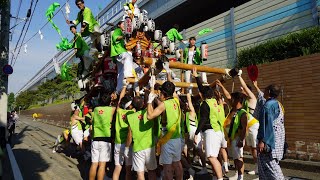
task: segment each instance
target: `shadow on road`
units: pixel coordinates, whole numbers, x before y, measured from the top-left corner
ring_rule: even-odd
[[[35,180],[42,179],[40,176],[40,172],[44,172],[49,168],[49,164],[45,162],[45,160],[41,157],[40,153],[32,150],[18,148],[20,149],[13,149],[13,152],[15,156],[17,162],[19,166],[21,172],[24,179],[31,179]],[[10,142],[12,148],[16,145],[21,144],[25,136],[25,132],[30,131],[32,130],[26,126],[22,129],[21,129],[19,133],[13,134],[9,142]],[[8,162],[9,160],[10,159],[6,158]],[[16,171],[13,168],[12,171]],[[9,162],[6,163],[9,164]]]
[[[41,156],[40,153],[26,149],[14,149],[13,151],[15,155],[16,159],[22,174],[23,178],[26,179],[38,180],[42,179],[40,175],[41,172],[45,172],[49,167],[49,164],[44,161]]]

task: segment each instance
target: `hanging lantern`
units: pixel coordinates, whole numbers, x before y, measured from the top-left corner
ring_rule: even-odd
[[[154,35],[154,40],[156,41],[160,41],[162,38],[162,31],[160,30],[155,30]]]
[[[142,53],[140,41],[139,40],[136,44],[135,53],[136,57],[139,58],[141,57]]]
[[[203,43],[202,41],[201,48],[201,57],[203,61],[207,61],[208,57],[208,44],[204,41]]]
[[[125,34],[130,37],[132,33],[133,29],[132,31],[132,23],[130,18],[128,17],[126,17],[124,23],[125,30]]]
[[[141,24],[139,19],[136,15],[132,20],[132,25],[134,30],[137,29],[139,29]]]
[[[149,19],[147,23],[148,29],[148,30],[152,32],[155,31],[155,23],[153,19]]]
[[[170,43],[170,42],[167,36],[163,36],[165,37],[162,37],[162,47],[164,48],[168,48]]]

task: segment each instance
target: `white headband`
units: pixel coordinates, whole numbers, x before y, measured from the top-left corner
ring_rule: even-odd
[[[126,109],[131,105],[132,101],[130,101],[126,103],[124,107]]]

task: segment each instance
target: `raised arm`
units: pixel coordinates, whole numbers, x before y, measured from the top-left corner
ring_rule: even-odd
[[[167,81],[173,82],[172,75],[173,72],[172,71],[169,67],[169,62],[165,62],[164,64],[163,62],[163,67],[166,71],[167,75]],[[174,92],[173,97],[179,99],[179,96],[175,93],[177,92]]]
[[[256,99],[256,98],[254,94],[252,92],[248,87],[245,82],[241,76],[242,75],[237,76],[239,77],[240,83],[242,87],[249,97],[249,99],[257,100]]]
[[[223,93],[228,100],[231,100],[231,96],[229,92],[227,90],[222,84],[219,80],[216,80],[216,84],[222,89]]]
[[[190,116],[195,117],[196,113],[193,105],[192,102],[191,94],[187,93],[187,98],[188,104],[190,111]]]
[[[149,96],[149,98],[147,108],[147,116],[148,120],[152,120],[157,117],[161,115],[161,113],[165,110],[165,106],[163,102],[160,103],[156,109],[153,108],[152,103],[156,95],[154,93],[150,93]]]
[[[254,81],[252,82],[257,91],[258,92],[262,92],[258,86],[258,82],[256,81]]]
[[[202,94],[203,92],[203,87],[202,82],[199,78],[198,75],[197,70],[198,69],[194,68],[193,67],[192,76],[195,77],[198,87],[199,90]]]

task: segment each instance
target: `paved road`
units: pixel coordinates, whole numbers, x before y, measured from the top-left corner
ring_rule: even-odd
[[[16,133],[17,133],[13,139],[13,151],[15,155],[22,174],[25,179],[30,179],[34,180],[39,179],[84,179],[81,177],[86,177],[85,170],[89,167],[88,163],[84,163],[83,160],[79,160],[69,157],[62,153],[52,153],[52,147],[57,135],[62,132],[62,128],[47,124],[37,121],[33,121],[29,118],[21,116],[20,121],[17,126]],[[286,177],[293,180],[298,179],[320,179],[320,169],[314,168],[309,169],[298,165],[298,167],[289,165],[286,165],[289,167],[283,167],[283,171]],[[249,170],[253,169],[253,165],[249,159],[245,165],[245,169]],[[258,176],[246,175],[244,179],[254,179]],[[197,177],[194,179],[209,179],[211,176],[202,176],[201,177]],[[232,177],[232,172],[227,175]],[[196,165],[195,168],[199,168]]]

